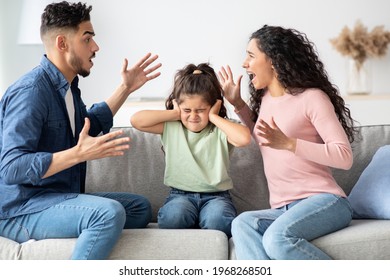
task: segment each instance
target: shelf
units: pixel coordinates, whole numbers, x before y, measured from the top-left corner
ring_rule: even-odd
[[[352,117],[362,125],[369,125],[390,123],[390,114],[388,113],[390,106],[390,94],[373,94],[369,95],[342,95],[346,104],[351,110]],[[130,126],[130,117],[137,111],[145,109],[158,109],[165,110],[165,100],[161,98],[141,98],[137,99],[129,98],[117,113],[114,118],[114,126]],[[228,106],[227,107],[230,117],[236,118],[235,111]]]
[[[390,100],[390,94],[380,94],[382,95],[376,94],[372,94],[370,95],[342,95],[343,99],[347,101],[362,100],[374,100],[372,101],[379,100]]]
[[[384,94],[378,95],[373,94],[371,95],[353,95],[343,96],[346,104],[351,110],[352,117],[362,125],[390,124],[390,116],[389,112],[390,104],[390,94]]]
[[[130,126],[130,119],[133,114],[138,111],[148,109],[154,110],[156,109],[161,110],[165,110],[165,100],[158,98],[140,98],[138,99],[128,99],[118,111],[114,118],[114,126],[121,127]]]

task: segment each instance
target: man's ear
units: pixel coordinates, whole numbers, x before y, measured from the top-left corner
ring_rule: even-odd
[[[64,35],[58,35],[56,38],[56,45],[57,49],[61,51],[61,52],[66,50],[67,47],[66,38]]]

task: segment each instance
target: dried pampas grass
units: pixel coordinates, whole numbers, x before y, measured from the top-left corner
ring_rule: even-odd
[[[341,32],[338,37],[330,40],[331,43],[337,51],[339,51],[342,55],[350,57],[356,61],[360,67],[368,57],[380,57],[386,54],[387,47],[390,42],[390,32],[386,31],[383,26],[378,26],[373,28],[371,32],[368,32],[367,28],[358,20],[355,25],[353,30],[349,29],[347,26],[343,28]]]

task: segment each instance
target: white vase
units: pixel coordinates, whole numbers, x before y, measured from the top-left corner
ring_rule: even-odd
[[[371,64],[371,60],[367,59],[361,64],[357,63],[354,59],[349,59],[348,61],[347,94],[352,95],[366,95],[371,93],[372,89],[372,80],[371,71],[372,73]]]

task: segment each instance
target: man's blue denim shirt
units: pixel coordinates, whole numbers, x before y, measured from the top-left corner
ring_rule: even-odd
[[[88,117],[91,122],[90,136],[97,136],[100,132],[107,133],[113,125],[113,118],[111,110],[105,102],[94,104],[88,112],[81,98],[77,77],[69,84],[63,75],[44,55],[40,64],[9,87],[2,99],[0,105],[0,151],[0,220],[16,216],[40,211],[66,199],[74,197],[85,190],[86,163],[81,163],[47,178],[42,179],[50,164],[54,153],[68,149],[76,145],[78,140],[79,134],[84,124],[84,118]],[[75,137],[72,132],[64,98],[69,86],[71,86],[75,109]]]

